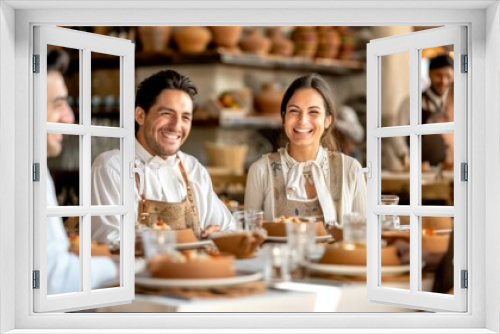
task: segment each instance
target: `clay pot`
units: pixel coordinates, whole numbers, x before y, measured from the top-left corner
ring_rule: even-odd
[[[205,27],[197,26],[190,26],[186,27],[182,27],[174,31],[174,39],[179,48],[182,53],[191,54],[196,54],[201,53],[205,51],[207,46],[211,39],[211,33],[209,29]]]
[[[355,40],[354,31],[349,27],[338,27],[341,36],[341,40],[342,44],[340,48],[340,51],[337,58],[342,59],[349,59],[354,51],[355,49]]]
[[[336,28],[330,27],[318,27],[318,46],[317,50],[316,57],[325,58],[335,58],[338,54],[340,50],[341,44],[341,39],[340,34]]]
[[[325,251],[322,257],[319,261],[319,263],[328,264],[349,265],[366,266],[366,248],[358,245],[346,245],[342,242],[338,242],[334,244],[325,246]],[[393,266],[400,265],[400,261],[398,256],[396,247],[394,246],[381,247],[381,266]]]
[[[213,26],[209,28],[211,30],[214,43],[218,46],[221,47],[232,49],[237,46],[242,34],[242,26]]]
[[[239,232],[226,233],[218,235],[212,239],[215,245],[216,245],[220,252],[230,254],[235,256],[238,258],[245,258],[254,257],[257,249],[264,241],[264,237],[256,232],[244,231],[237,231]]]
[[[142,49],[144,53],[160,53],[164,52],[167,48],[171,33],[171,27],[165,26],[153,27],[155,26],[139,26],[138,29],[138,35],[142,45]]]
[[[294,51],[294,43],[290,40],[284,37],[279,27],[275,27],[270,30],[269,34],[272,44],[270,53],[281,56],[288,57],[292,56]]]
[[[281,102],[285,92],[278,84],[271,82],[262,84],[262,89],[260,93],[256,95],[255,100],[255,107],[258,112],[271,114],[274,113],[280,113]]]
[[[300,56],[311,58],[315,56],[317,50],[318,44],[318,38],[317,33],[314,27],[302,26],[304,27],[296,27],[292,34],[292,40],[294,41],[295,49],[295,55]]]
[[[152,277],[183,279],[191,279],[229,277],[235,276],[236,274],[233,256],[223,256],[210,258],[210,260],[202,261],[172,262],[168,254],[161,254],[150,258],[147,263],[147,269],[150,273]]]
[[[264,55],[268,54],[271,48],[271,40],[263,35],[261,29],[252,29],[247,31],[246,35],[240,43],[240,45],[243,51],[260,55]]]

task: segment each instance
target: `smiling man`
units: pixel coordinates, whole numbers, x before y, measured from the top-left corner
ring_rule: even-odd
[[[136,184],[137,221],[147,226],[162,226],[166,224],[172,229],[182,229],[191,228],[199,237],[204,237],[213,232],[221,230],[230,230],[235,228],[235,223],[229,211],[214,192],[209,174],[196,158],[179,151],[189,134],[191,129],[194,105],[194,99],[197,94],[197,89],[189,78],[171,70],[163,70],[149,77],[139,84],[136,97],[135,119],[136,123],[136,166],[145,172],[145,186],[143,194],[139,195]],[[120,201],[120,150],[112,150],[97,157],[92,167],[92,205],[118,205]],[[92,233],[94,238],[102,241],[115,242],[119,239],[119,217],[111,216],[94,216],[92,222]]]

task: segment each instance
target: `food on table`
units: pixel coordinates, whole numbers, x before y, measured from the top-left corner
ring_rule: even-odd
[[[305,218],[293,216],[279,216],[281,217],[275,218],[271,221],[267,221],[263,222],[263,228],[267,230],[268,236],[285,237],[287,234],[286,223],[298,224],[311,223]],[[316,224],[316,236],[324,236],[328,235],[326,230],[322,221],[316,221],[312,224]]]
[[[291,216],[281,216],[273,219],[273,222],[280,223],[293,223],[297,224],[299,223],[303,223],[304,221],[297,217]]]
[[[237,231],[239,232],[226,233],[222,233],[218,234],[212,238],[213,241],[219,250],[222,252],[231,254],[239,258],[253,257],[257,248],[263,243],[265,239],[263,235],[256,231]]]
[[[215,278],[236,276],[236,271],[233,256],[224,256],[217,253],[207,253],[196,250],[187,250],[181,252],[175,251],[164,254],[156,255],[149,259],[147,263],[147,269],[153,277],[164,278]]]
[[[319,261],[319,263],[328,264],[351,265],[366,265],[366,247],[362,245],[356,245],[346,244],[341,242],[329,245],[325,245],[325,251],[322,257]],[[400,261],[398,256],[396,247],[393,245],[381,248],[381,266],[391,266],[400,265]]]
[[[111,254],[108,245],[104,244],[100,244],[95,241],[96,240],[91,240],[91,255],[94,256],[110,256]],[[80,250],[80,244],[79,235],[77,234],[73,234],[69,235],[69,247],[68,249],[69,251],[78,255]]]
[[[167,230],[165,231],[171,230],[171,227],[162,220],[160,219],[159,218],[156,222],[152,223],[151,229],[152,228],[154,230]]]

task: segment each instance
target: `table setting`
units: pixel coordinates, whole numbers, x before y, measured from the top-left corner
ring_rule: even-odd
[[[325,224],[313,217],[281,217],[273,221],[264,221],[262,212],[241,210],[233,213],[238,227],[235,231],[214,232],[202,240],[188,230],[153,229],[141,227],[136,229],[136,241],[142,249],[142,254],[136,254],[136,300],[132,304],[136,307],[146,302],[165,306],[164,310],[183,312],[187,310],[206,310],[211,304],[213,312],[236,312],[244,310],[248,312],[286,312],[339,311],[344,303],[350,303],[351,298],[365,298],[367,311],[372,307],[366,299],[366,218],[362,215],[354,213],[344,215],[343,224]],[[400,261],[396,247],[390,241],[382,248],[382,281],[399,286],[409,285],[409,265]],[[388,232],[407,233],[405,225],[397,216],[386,216],[392,222],[383,230]],[[317,290],[330,295],[331,304],[321,304]],[[123,306],[120,311],[143,312],[131,306]],[[334,237],[340,229],[341,241]]]

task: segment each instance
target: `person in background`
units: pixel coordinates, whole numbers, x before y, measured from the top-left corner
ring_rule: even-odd
[[[357,146],[364,138],[364,131],[363,127],[360,123],[355,110],[348,106],[343,106],[339,108],[337,118],[335,125],[342,153],[352,157],[360,161],[360,153]]]
[[[69,252],[70,243],[62,221],[61,217],[46,217],[47,229],[46,233],[47,251],[47,291],[48,295],[80,291],[80,263],[79,258],[76,254]],[[66,52],[60,49],[51,49],[47,55],[47,122],[73,124],[74,120],[74,114],[67,101],[68,93],[63,76],[68,66],[69,56]],[[94,289],[104,285],[117,277],[118,269],[109,256],[106,244],[101,247],[95,248],[92,256],[96,252],[102,255],[91,257],[91,288]],[[47,133],[47,158],[57,157],[61,154],[63,147],[63,134]],[[55,188],[51,175],[47,173],[46,201],[48,206],[58,206]]]
[[[343,214],[351,212],[365,213],[366,193],[366,182],[361,182],[361,193],[358,192],[357,182],[357,173],[361,168],[358,161],[339,152],[333,134],[336,122],[336,112],[330,88],[323,78],[316,74],[310,74],[295,79],[285,92],[280,108],[284,132],[288,141],[287,146],[275,152],[266,155],[251,165],[248,175],[245,192],[245,209],[264,210],[264,218],[268,220],[282,216],[318,217],[328,224],[337,221],[341,223]]]
[[[452,58],[447,55],[440,55],[430,59],[429,68],[430,87],[424,90],[421,96],[422,114],[422,124],[442,122],[445,111],[445,103],[449,91],[453,84],[454,72],[454,63]],[[422,161],[428,161],[432,165],[436,165],[445,161],[446,157],[446,145],[442,136],[437,135],[422,136]],[[403,166],[408,167],[409,159],[409,142],[402,137],[395,137],[392,145],[396,155]],[[403,101],[399,110],[399,125],[409,125],[410,109],[409,97]]]
[[[136,96],[135,111],[136,128],[135,159],[136,167],[142,169],[145,175],[145,185],[143,194],[139,195],[136,182],[135,200],[138,212],[138,221],[149,226],[157,223],[151,210],[153,206],[160,208],[163,217],[169,217],[164,222],[173,229],[182,229],[191,228],[200,237],[204,237],[213,232],[236,229],[235,222],[230,212],[214,192],[209,174],[196,158],[181,151],[180,148],[190,133],[194,107],[194,99],[197,94],[197,89],[191,79],[172,70],[162,70],[144,80],[139,84]],[[120,203],[120,156],[119,149],[101,153],[95,160],[92,166],[92,182],[91,201],[92,205],[115,205]],[[92,221],[92,236],[98,240],[111,243],[119,241],[119,216],[95,217]]]

